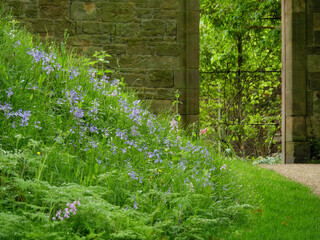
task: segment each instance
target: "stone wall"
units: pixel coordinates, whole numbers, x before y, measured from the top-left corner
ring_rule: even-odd
[[[283,91],[284,100],[283,109],[283,158],[285,163],[294,163],[307,162],[315,155],[314,149],[315,145],[313,140],[320,140],[320,0],[283,0]],[[320,151],[319,146],[317,151]]]
[[[155,113],[166,111],[172,107],[172,103],[175,99],[175,90],[180,91],[180,100],[183,104],[179,108],[179,112],[186,123],[198,122],[199,105],[199,0],[69,0],[4,0],[12,9],[13,13],[32,33],[39,34],[44,39],[62,41],[64,37],[64,32],[66,28],[69,34],[68,45],[82,53],[91,56],[96,51],[105,51],[113,57],[108,66],[114,69],[120,67],[121,74],[129,86],[138,89],[141,97],[146,100],[152,100],[152,106]]]

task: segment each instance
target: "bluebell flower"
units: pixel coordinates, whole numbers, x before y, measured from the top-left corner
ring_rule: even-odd
[[[8,99],[9,98],[13,95],[12,89],[13,88],[9,87],[6,92],[7,94]]]

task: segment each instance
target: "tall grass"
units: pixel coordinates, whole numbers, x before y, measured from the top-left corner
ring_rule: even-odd
[[[0,130],[0,239],[209,239],[220,235],[230,226],[235,225],[237,221],[245,221],[248,195],[240,186],[222,159],[215,158],[213,152],[197,142],[184,135],[175,116],[157,117],[144,108],[139,100],[127,90],[121,79],[115,79],[111,72],[101,67],[108,56],[104,53],[99,53],[91,60],[76,56],[67,51],[64,43],[56,44],[43,43],[32,37],[2,10],[0,25]]]

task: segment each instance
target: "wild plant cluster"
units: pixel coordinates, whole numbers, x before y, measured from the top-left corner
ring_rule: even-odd
[[[214,157],[213,152],[205,147],[198,141],[193,141],[179,128],[177,118],[173,116],[157,117],[148,111],[144,106],[125,86],[122,79],[114,79],[109,70],[103,69],[102,64],[107,58],[106,52],[96,53],[94,61],[68,53],[64,43],[58,45],[40,42],[18,27],[18,23],[9,16],[2,13],[0,24],[0,123],[0,239],[207,239],[218,235],[221,230],[244,218],[245,196],[232,174],[223,160]]]

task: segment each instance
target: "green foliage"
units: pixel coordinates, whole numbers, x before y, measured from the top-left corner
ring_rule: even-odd
[[[281,39],[280,22],[281,8],[279,0],[263,1],[249,1],[217,0],[213,1],[201,0],[201,9],[200,37],[201,47],[201,110],[201,122],[204,127],[208,127],[208,133],[215,143],[224,149],[233,148],[238,154],[259,156],[269,154],[277,150],[276,133],[279,133],[281,118],[281,90],[280,86],[281,52]]]
[[[65,43],[56,44],[42,43],[18,27],[19,24],[4,15],[0,20],[0,122],[0,225],[0,239],[7,239],[205,239],[216,236],[217,232],[222,233],[240,219],[245,221],[249,205],[236,203],[240,201],[246,203],[248,195],[234,177],[225,164],[225,160],[216,157],[213,151],[203,146],[201,142],[192,141],[178,126],[179,116],[166,116],[159,118],[143,108],[141,102],[124,88],[121,80],[115,79],[113,73],[103,68],[108,56],[106,52],[96,53],[92,61],[66,52]]]
[[[261,157],[263,156],[258,157],[253,163],[254,164],[281,164],[282,161],[281,154],[274,154],[273,156]]]

